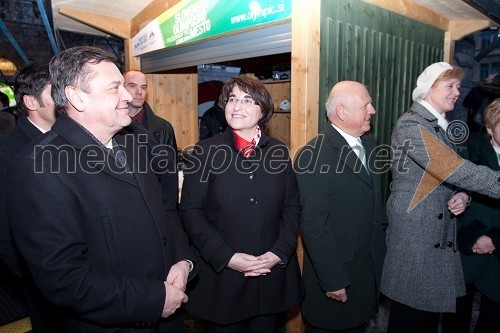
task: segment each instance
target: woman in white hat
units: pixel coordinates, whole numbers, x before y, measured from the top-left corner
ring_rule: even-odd
[[[456,216],[462,214],[471,200],[467,191],[478,192],[496,198],[500,198],[500,174],[488,168],[475,165],[460,158],[455,152],[456,135],[467,128],[455,128],[447,122],[445,114],[453,109],[458,98],[463,71],[444,62],[429,65],[418,78],[417,86],[413,92],[413,105],[398,121],[393,131],[391,144],[393,156],[391,192],[387,205],[389,224],[387,231],[387,251],[382,275],[381,292],[391,299],[391,312],[388,325],[388,333],[400,332],[409,333],[414,332],[437,333],[439,312],[455,312],[456,298],[465,295],[464,279],[456,239]]]

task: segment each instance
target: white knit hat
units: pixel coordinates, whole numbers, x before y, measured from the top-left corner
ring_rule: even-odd
[[[438,77],[442,73],[453,68],[449,63],[443,62],[438,62],[430,65],[421,73],[417,80],[417,87],[413,91],[412,95],[413,101],[419,101],[425,98],[427,94]]]

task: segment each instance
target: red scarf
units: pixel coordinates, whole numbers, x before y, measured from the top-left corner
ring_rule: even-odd
[[[255,150],[255,148],[257,144],[260,139],[261,133],[260,129],[257,125],[256,133],[253,138],[252,141],[248,141],[240,136],[234,131],[233,131],[235,139],[235,142],[236,146],[241,154],[246,158],[248,158]]]

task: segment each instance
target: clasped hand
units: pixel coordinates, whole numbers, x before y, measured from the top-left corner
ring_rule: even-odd
[[[187,281],[189,273],[189,264],[185,261],[180,261],[172,266],[167,276],[167,278],[164,282],[164,285],[166,294],[162,317],[167,317],[174,313],[182,304],[188,302],[188,297],[185,293]]]
[[[272,268],[278,264],[281,260],[278,256],[273,253],[269,251],[259,256],[255,256],[243,253],[235,253],[229,262],[228,267],[236,271],[244,273],[244,277],[249,277],[264,276],[270,273]]]
[[[496,249],[491,238],[492,237],[490,237],[486,235],[481,235],[483,236],[479,237],[473,246],[472,249],[473,252],[480,255],[487,254],[492,254]]]
[[[341,289],[336,291],[326,292],[326,296],[338,302],[342,302],[343,303],[347,302],[347,298],[346,289],[344,288]]]
[[[456,216],[459,215],[464,212],[467,207],[469,199],[469,195],[464,192],[457,192],[448,202],[448,209],[452,214]]]

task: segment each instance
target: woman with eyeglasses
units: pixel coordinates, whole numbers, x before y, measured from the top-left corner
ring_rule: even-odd
[[[262,83],[247,77],[238,77],[229,80],[225,85],[218,103],[225,111],[225,116],[229,126],[222,134],[200,141],[187,158],[181,204],[181,213],[183,224],[197,256],[198,278],[187,292],[189,300],[185,307],[192,315],[205,319],[206,332],[276,332],[285,322],[283,314],[286,310],[298,305],[303,294],[303,288],[296,253],[300,209],[298,188],[294,172],[291,166],[288,148],[281,142],[265,135],[264,128],[273,115],[274,107],[272,98]]]

